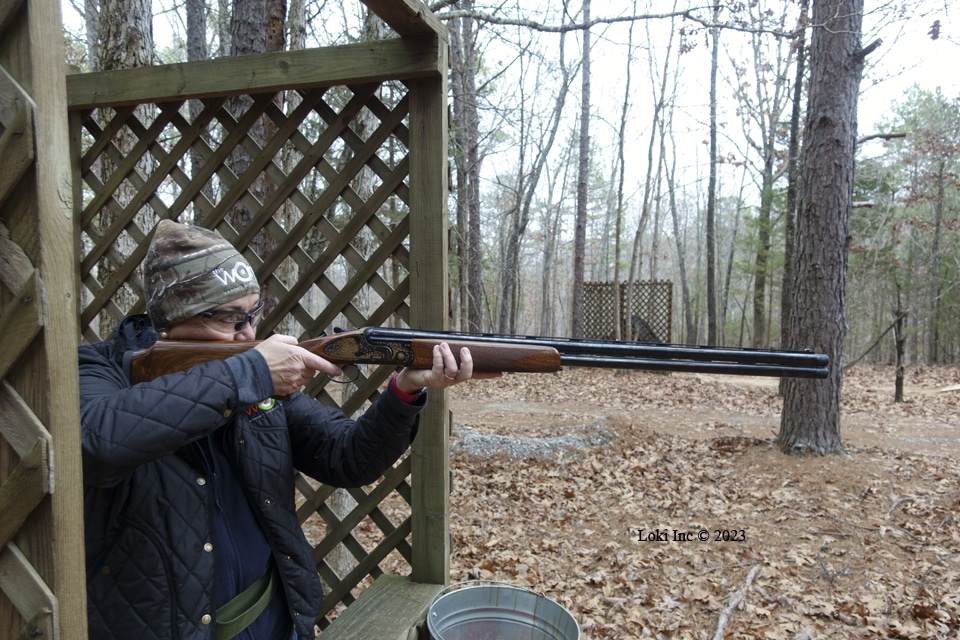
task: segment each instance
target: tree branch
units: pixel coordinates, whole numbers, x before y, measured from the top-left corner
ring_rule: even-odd
[[[865,136],[857,140],[856,144],[861,144],[874,139],[892,140],[893,139],[905,138],[907,134],[904,132],[896,132],[892,133],[878,133]]]
[[[663,13],[638,14],[626,16],[592,19],[586,22],[575,22],[557,25],[549,25],[522,18],[513,18],[469,10],[456,10],[436,14],[438,19],[446,21],[458,18],[470,18],[487,24],[524,27],[536,31],[548,33],[559,33],[585,30],[598,25],[606,25],[644,20],[658,20],[682,17],[706,28],[715,28],[750,33],[764,33],[782,37],[793,37],[797,33],[755,27],[737,23],[717,23],[695,14],[696,8]],[[441,2],[436,5],[441,8],[448,5]]]
[[[726,606],[720,616],[718,622],[718,626],[713,640],[722,640],[724,636],[724,631],[729,621],[734,609],[738,606],[745,596],[762,565],[756,564],[748,574],[743,587],[740,591],[734,594],[729,598]]]
[[[854,59],[861,63],[868,55],[881,46],[882,42],[882,39],[878,38],[866,47],[861,49],[854,54]]]

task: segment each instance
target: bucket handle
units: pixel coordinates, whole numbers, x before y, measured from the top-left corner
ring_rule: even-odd
[[[483,586],[496,586],[507,587],[523,591],[545,598],[547,597],[545,593],[503,581],[478,579],[474,580],[470,580],[453,583],[443,588],[433,599],[431,605],[444,595],[462,587]]]
[[[536,591],[528,588],[501,581],[480,579],[455,582],[440,590],[432,600],[430,605],[428,611],[432,612],[434,604],[443,596],[460,588],[476,586],[494,586],[507,587],[533,594],[542,598],[548,598],[543,592]],[[444,640],[439,634],[432,640]]]

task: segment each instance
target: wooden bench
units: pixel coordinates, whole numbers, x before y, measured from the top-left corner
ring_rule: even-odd
[[[430,637],[426,629],[426,619],[431,602],[445,586],[440,584],[416,583],[404,576],[382,575],[321,633],[322,640],[424,640]]]

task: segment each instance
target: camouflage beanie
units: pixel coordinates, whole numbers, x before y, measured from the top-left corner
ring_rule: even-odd
[[[157,226],[143,264],[146,310],[156,329],[166,329],[202,312],[252,293],[260,293],[260,288],[253,270],[241,254],[218,233],[201,227],[176,223],[170,220],[161,220]]]

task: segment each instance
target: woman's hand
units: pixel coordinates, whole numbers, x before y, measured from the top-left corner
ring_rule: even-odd
[[[472,356],[467,347],[461,348],[459,366],[455,356],[447,343],[441,343],[433,347],[433,365],[431,369],[404,369],[397,375],[396,384],[401,391],[412,394],[418,392],[422,387],[437,388],[446,388],[473,379],[487,379],[501,376],[501,372],[474,372]]]
[[[259,343],[255,348],[264,358],[271,372],[275,395],[284,396],[300,391],[319,370],[333,377],[343,374],[341,368],[325,359],[299,346],[295,337],[276,334]]]

